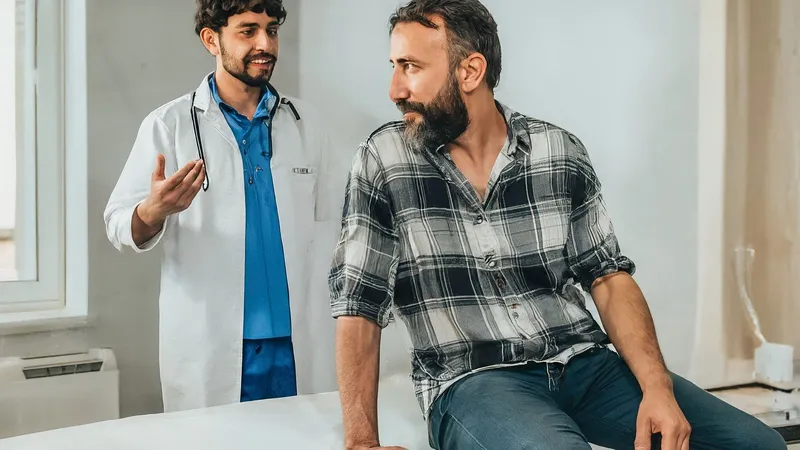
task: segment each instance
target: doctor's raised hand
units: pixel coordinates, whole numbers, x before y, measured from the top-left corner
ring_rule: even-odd
[[[149,241],[159,232],[168,216],[186,210],[190,205],[202,187],[205,177],[202,160],[192,161],[167,178],[165,174],[165,156],[158,153],[156,167],[151,176],[150,195],[135,209],[131,228],[134,242],[138,247]]]

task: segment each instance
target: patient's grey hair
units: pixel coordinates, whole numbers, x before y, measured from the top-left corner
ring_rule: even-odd
[[[438,29],[437,25],[431,20],[432,16],[440,16],[444,22],[450,46],[449,50],[451,62],[454,67],[471,53],[477,52],[483,55],[487,62],[486,80],[490,89],[494,90],[498,84],[502,67],[502,55],[497,25],[488,9],[478,0],[412,0],[406,4],[398,8],[389,21],[390,35],[398,24],[403,23],[415,22],[430,28]]]

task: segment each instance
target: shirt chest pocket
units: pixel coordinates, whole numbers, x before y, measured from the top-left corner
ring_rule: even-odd
[[[541,249],[545,251],[562,249],[567,242],[569,231],[569,214],[557,207],[553,207],[552,209],[545,211],[534,217],[535,226],[540,230],[541,236]]]
[[[444,264],[448,264],[448,260],[460,260],[470,252],[465,240],[455,230],[449,219],[435,217],[433,218],[415,219],[406,224],[405,229],[408,244],[407,248],[410,258],[421,268],[431,268],[440,267]]]
[[[527,214],[519,214],[509,220],[505,227],[508,233],[509,247],[512,253],[523,256],[537,255],[542,252],[556,251],[561,252],[568,241],[570,229],[570,211],[569,199],[554,199],[529,204],[530,212]]]

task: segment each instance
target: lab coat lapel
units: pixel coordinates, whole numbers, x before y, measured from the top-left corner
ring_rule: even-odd
[[[205,120],[219,133],[219,135],[227,141],[228,145],[238,153],[239,149],[232,131],[228,125],[219,107],[215,102],[209,108],[204,115]]]
[[[225,119],[223,114],[218,105],[212,98],[211,91],[209,85],[209,78],[212,74],[208,74],[203,80],[196,90],[196,97],[194,103],[195,108],[201,111],[205,123],[200,125],[201,130],[203,130],[203,125],[211,126],[215,130],[223,137],[232,148],[238,152],[238,145],[232,132]]]

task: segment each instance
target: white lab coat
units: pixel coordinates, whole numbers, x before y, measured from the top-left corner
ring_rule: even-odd
[[[167,176],[199,156],[190,115],[191,94],[184,95],[150,113],[143,121],[129,157],[104,213],[108,238],[120,252],[126,246],[143,253],[161,244],[164,250],[161,269],[159,358],[164,407],[167,412],[239,402],[241,385],[245,257],[245,201],[242,159],[235,138],[211,93],[205,76],[196,92],[195,102],[209,180],[209,190],[200,192],[187,210],[169,217],[160,233],[139,249],[132,241],[131,222],[135,207],[148,195],[158,152],[165,155]],[[334,248],[316,248],[315,237],[338,234],[347,168],[332,154],[318,114],[298,99],[290,99],[300,119],[282,97],[272,122],[273,151],[272,168],[286,262],[299,395],[334,388],[333,329],[324,270]]]

